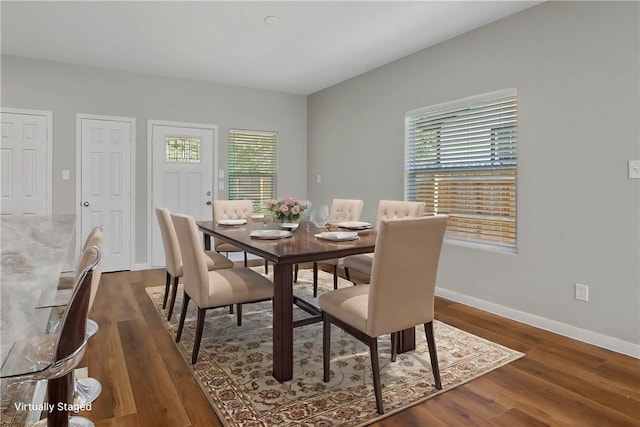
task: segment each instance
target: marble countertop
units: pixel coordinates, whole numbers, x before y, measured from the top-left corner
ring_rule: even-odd
[[[75,215],[55,215],[53,216],[0,216],[0,247],[1,251],[0,278],[0,308],[1,312],[0,337],[0,345],[1,361],[4,361],[13,344],[16,340],[45,333],[47,322],[51,309],[34,309],[41,291],[56,289],[63,266],[69,263],[72,257],[71,251],[76,219]]]

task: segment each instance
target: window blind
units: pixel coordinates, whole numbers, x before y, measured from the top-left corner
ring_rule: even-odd
[[[447,237],[497,245],[515,251],[517,240],[516,232],[517,130],[517,94],[515,89],[509,89],[413,111],[405,114],[405,199],[425,202],[427,211],[449,215],[450,219],[447,227]]]
[[[277,133],[273,132],[242,130],[230,130],[229,131],[228,148],[228,162],[229,200],[253,200],[254,210],[259,210],[267,200],[274,199],[276,195],[277,183]]]

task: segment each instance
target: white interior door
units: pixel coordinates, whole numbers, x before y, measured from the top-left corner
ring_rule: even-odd
[[[12,112],[3,108],[1,115],[0,176],[1,210],[1,215],[45,215],[51,213],[50,183],[51,177],[49,125],[51,121],[51,114],[46,112],[38,113],[26,113]]]
[[[214,158],[216,138],[216,127],[212,125],[181,124],[174,125],[163,122],[150,122],[149,126],[152,140],[153,176],[152,185],[152,205],[150,222],[152,226],[151,237],[151,267],[160,267],[165,266],[164,249],[155,211],[157,207],[167,208],[170,212],[191,215],[198,220],[212,219],[211,201],[214,197]]]
[[[79,116],[81,133],[81,241],[84,241],[90,230],[97,226],[102,227],[105,238],[103,250],[104,254],[103,271],[131,270],[131,257],[133,241],[132,228],[132,206],[131,199],[132,193],[131,170],[132,119],[108,119],[83,117]]]

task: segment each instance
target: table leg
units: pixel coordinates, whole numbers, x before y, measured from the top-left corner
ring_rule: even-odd
[[[206,233],[203,233],[203,239],[204,249],[207,250],[211,250],[211,235]]]
[[[288,264],[274,264],[273,329],[273,374],[274,378],[281,382],[291,380],[293,376],[293,310],[292,265]]]
[[[415,327],[413,328],[406,329],[400,332],[397,346],[398,353],[402,353],[414,350],[415,348]]]

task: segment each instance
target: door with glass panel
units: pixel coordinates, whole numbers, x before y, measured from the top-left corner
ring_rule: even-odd
[[[165,265],[164,251],[159,227],[155,213],[156,207],[164,207],[175,213],[191,215],[198,220],[208,220],[212,218],[212,209],[211,204],[214,197],[214,157],[217,132],[217,127],[212,125],[187,124],[183,123],[178,124],[154,121],[149,121],[149,130],[152,140],[152,208],[150,213],[151,235],[151,267],[160,267]]]

